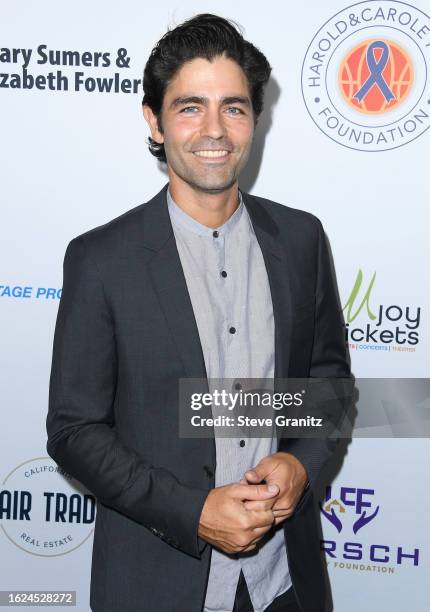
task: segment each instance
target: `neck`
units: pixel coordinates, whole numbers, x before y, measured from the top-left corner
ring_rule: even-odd
[[[228,190],[221,192],[205,192],[197,190],[186,183],[170,176],[169,188],[172,198],[179,207],[201,224],[214,229],[224,224],[238,207],[239,202],[238,185],[237,180]]]

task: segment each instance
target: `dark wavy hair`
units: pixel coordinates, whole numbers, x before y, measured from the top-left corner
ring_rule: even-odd
[[[264,88],[270,76],[271,67],[264,54],[252,44],[244,39],[239,26],[234,22],[212,14],[199,14],[187,20],[165,34],[154,47],[144,68],[143,81],[144,94],[142,104],[148,105],[157,117],[158,127],[162,133],[161,113],[163,100],[168,83],[185,62],[198,58],[204,58],[210,61],[223,54],[238,63],[246,75],[250,87],[252,107],[256,122],[263,109]],[[166,162],[164,145],[149,137],[148,146],[151,153],[160,161]]]

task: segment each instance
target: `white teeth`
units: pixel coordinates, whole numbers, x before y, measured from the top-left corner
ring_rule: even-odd
[[[225,156],[228,152],[227,150],[215,150],[217,151],[211,150],[201,150],[203,151],[198,151],[194,152],[197,156],[210,158],[221,157]]]

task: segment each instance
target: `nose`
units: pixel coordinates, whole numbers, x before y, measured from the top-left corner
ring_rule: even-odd
[[[215,139],[219,139],[225,136],[225,127],[222,115],[222,111],[216,108],[208,108],[205,113],[204,121],[202,127],[202,136],[206,136]]]

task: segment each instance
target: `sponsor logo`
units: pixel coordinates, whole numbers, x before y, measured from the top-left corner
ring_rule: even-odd
[[[89,539],[93,532],[96,510],[96,500],[82,485],[64,471],[49,457],[40,457],[25,462],[13,469],[3,480],[0,490],[0,528],[9,541],[27,553],[39,556],[57,556],[72,552]]]
[[[420,556],[420,549],[405,545],[381,543],[380,537],[374,542],[369,525],[376,525],[378,521],[383,520],[381,504],[376,501],[375,489],[346,486],[340,487],[336,497],[331,486],[326,486],[325,500],[318,502],[323,520],[324,535],[328,538],[321,540],[321,547],[325,554],[328,565],[337,569],[344,569],[356,571],[368,571],[394,574],[396,568],[407,564],[414,567],[419,566]]]
[[[353,350],[373,350],[403,352],[415,352],[420,340],[419,331],[421,320],[421,307],[416,306],[393,304],[376,304],[373,295],[376,278],[376,271],[366,283],[361,268],[357,274],[352,290],[343,308],[345,319],[345,335],[349,348]]]
[[[348,6],[329,19],[318,31],[309,45],[302,65],[302,91],[306,107],[312,119],[324,134],[339,144],[354,149],[364,151],[385,151],[407,144],[423,134],[430,126],[430,93],[428,85],[428,57],[430,49],[430,17],[415,6],[399,1],[378,1],[370,0]]]
[[[0,47],[0,89],[19,90],[34,90],[52,92],[69,92],[113,94],[138,94],[142,84],[142,78],[124,78],[124,75],[130,76],[128,71],[131,67],[131,59],[126,48],[121,47],[111,51],[74,50],[54,49],[45,44],[40,44],[36,47]]]
[[[48,301],[59,301],[62,293],[62,288],[45,287],[41,286],[37,287],[22,285],[18,285],[0,284],[0,298],[9,299],[32,299]]]

